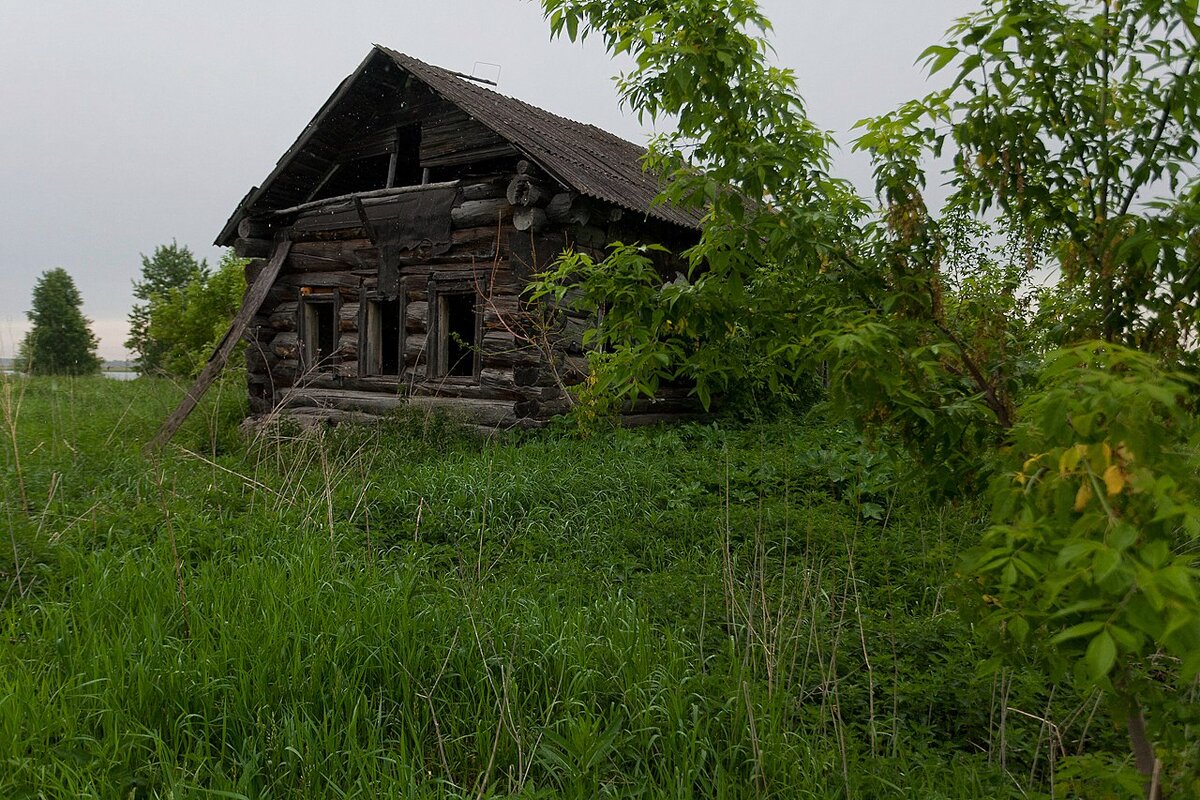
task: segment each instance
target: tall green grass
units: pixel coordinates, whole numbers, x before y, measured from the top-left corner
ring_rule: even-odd
[[[8,536],[0,562],[0,797],[912,797],[1033,797],[1051,790],[1054,747],[1069,742],[1107,761],[1121,749],[1107,716],[1029,672],[981,682],[973,674],[981,654],[946,598],[956,553],[978,527],[975,508],[926,505],[903,488],[902,469],[820,418],[728,429],[718,425],[608,434],[584,441],[551,433],[491,441],[468,438],[445,420],[412,414],[373,428],[308,431],[284,427],[254,439],[238,435],[241,390],[231,383],[190,422],[167,453],[148,461],[139,452],[179,390],[156,381],[8,379],[2,486]]]

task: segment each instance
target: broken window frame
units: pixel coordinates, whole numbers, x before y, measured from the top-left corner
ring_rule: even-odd
[[[407,318],[406,294],[402,283],[400,293],[390,298],[378,291],[363,291],[360,297],[359,320],[359,377],[392,378],[399,379],[406,370],[405,347],[405,338]],[[383,321],[382,307],[383,303],[397,303],[398,329],[396,339],[397,367],[395,372],[384,372]]]
[[[332,371],[336,366],[336,360],[340,350],[340,322],[341,300],[339,291],[310,287],[301,287],[297,326],[301,366],[304,371]],[[320,310],[323,306],[329,308],[331,328],[330,333],[331,347],[329,353],[322,353],[320,346]]]
[[[450,382],[478,383],[482,369],[482,351],[484,302],[474,282],[468,280],[460,281],[430,280],[427,294],[429,314],[427,348],[428,360],[425,379]],[[455,375],[450,373],[449,355],[450,321],[446,304],[449,297],[470,296],[473,300],[473,338],[469,346],[471,354],[471,375]]]

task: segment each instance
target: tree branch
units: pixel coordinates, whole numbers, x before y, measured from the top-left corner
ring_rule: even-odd
[[[1151,139],[1151,147],[1132,174],[1131,182],[1120,209],[1119,216],[1126,215],[1138,191],[1143,184],[1151,162],[1157,154],[1157,150],[1165,133],[1166,127],[1169,121],[1171,109],[1181,81],[1188,76],[1196,62],[1196,55],[1192,54],[1182,70],[1175,78],[1158,120],[1155,131]]]

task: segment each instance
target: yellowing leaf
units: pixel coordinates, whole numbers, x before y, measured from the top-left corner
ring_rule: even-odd
[[[1076,496],[1074,506],[1074,511],[1078,513],[1083,511],[1091,501],[1093,494],[1090,484],[1087,481],[1081,484]]]
[[[1069,473],[1074,471],[1086,450],[1086,445],[1077,445],[1064,451],[1061,455],[1059,461],[1060,474],[1065,477]]]
[[[1114,496],[1121,493],[1125,485],[1125,476],[1117,465],[1113,464],[1106,469],[1103,476],[1108,496]]]

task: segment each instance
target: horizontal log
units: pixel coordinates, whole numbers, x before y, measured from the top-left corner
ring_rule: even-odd
[[[496,176],[487,179],[471,182],[464,182],[461,188],[461,196],[465,201],[475,200],[492,199],[504,197],[508,180],[505,176]]]
[[[551,401],[529,400],[520,401],[514,404],[514,413],[520,418],[536,418],[545,419],[570,412],[574,408],[574,403],[566,397]]]
[[[239,223],[237,229],[238,237],[246,239],[273,239],[274,227],[271,222],[261,219],[254,219],[246,216]]]
[[[297,358],[274,359],[269,365],[268,373],[270,382],[277,390],[293,385],[300,373],[300,365]]]
[[[378,250],[370,241],[364,238],[342,240],[301,242],[294,243],[289,255],[287,271],[333,271],[349,269],[377,269],[379,262]]]
[[[494,254],[499,246],[502,239],[495,224],[470,227],[460,226],[452,232],[450,254],[462,254],[470,252],[482,254]]]
[[[368,239],[368,232],[362,227],[361,222],[348,227],[327,229],[309,230],[302,227],[293,227],[288,229],[288,234],[294,243],[307,242],[325,242],[364,239]]]
[[[565,225],[586,225],[590,218],[590,209],[586,203],[582,202],[577,194],[570,192],[562,192],[553,196],[545,210],[548,220],[554,224]]]
[[[455,228],[470,228],[490,225],[495,227],[512,218],[512,207],[505,198],[466,201],[451,211],[452,222]]]
[[[305,386],[290,388],[281,393],[280,408],[310,408],[379,414],[386,414],[406,406],[432,412],[443,411],[467,424],[490,426],[510,425],[516,422],[512,401],[453,397],[418,396],[410,397],[373,392]]]
[[[274,247],[274,243],[271,239],[249,238],[239,238],[234,241],[234,249],[235,255],[239,258],[264,258],[270,256]]]
[[[339,331],[344,332],[357,331],[359,324],[360,303],[355,302],[342,303],[339,313]]]
[[[467,382],[460,379],[435,379],[412,383],[411,392],[414,396],[429,396],[456,397],[513,401],[540,397],[540,391],[531,387],[519,387],[512,381],[512,368],[488,366],[482,369],[477,380]]]
[[[631,404],[627,404],[622,410],[622,413],[633,414],[647,414],[651,413],[668,414],[683,414],[700,413],[704,410],[696,397],[687,396],[683,397],[666,398],[665,397],[640,397]]]
[[[519,231],[531,231],[536,232],[541,230],[547,225],[547,214],[543,209],[535,207],[527,208],[516,208],[513,215],[513,226]]]
[[[612,240],[606,231],[594,225],[581,224],[572,226],[569,230],[569,240],[574,244],[584,247],[590,247],[603,248]]]
[[[431,412],[441,411],[447,413],[453,418],[466,424],[489,427],[510,427],[516,424],[517,418],[513,411],[513,402],[503,401],[442,397],[410,397],[409,404],[414,407],[422,408]]]
[[[247,288],[246,291],[248,293],[250,288],[260,273],[267,266],[268,261],[264,259],[251,259],[246,264],[244,268],[244,275]]]
[[[417,363],[423,363],[426,352],[426,335],[423,333],[411,333],[405,335],[403,342],[406,359],[411,358]]]
[[[461,148],[439,156],[431,155],[423,155],[421,160],[423,164],[429,167],[464,165],[515,155],[516,151],[512,144],[496,136],[492,144],[482,142],[469,148]]]
[[[415,331],[426,332],[428,325],[428,302],[424,301],[408,302],[405,308],[405,323],[406,331]]]
[[[505,352],[513,350],[517,347],[517,342],[513,334],[507,331],[495,331],[485,333],[482,345],[482,350],[484,354]]]
[[[294,287],[332,288],[358,291],[360,284],[360,276],[347,272],[331,272],[325,273],[319,272],[317,273],[301,273],[282,275],[277,282],[277,286]]]
[[[287,332],[278,334],[271,343],[271,352],[280,359],[291,359],[298,358],[299,354],[299,343],[297,335],[294,333]]]
[[[549,201],[550,197],[544,185],[538,180],[527,174],[519,174],[512,179],[506,189],[506,198],[513,207],[534,207],[544,205]]]
[[[297,303],[281,303],[272,314],[269,319],[269,325],[272,330],[279,332],[292,332],[296,331],[297,325]]]
[[[355,196],[366,205],[373,205],[377,201],[384,201],[397,195],[415,192],[442,189],[458,185],[457,181],[411,186],[398,187],[348,194],[309,202],[271,212],[267,216],[272,219],[279,218],[316,210],[323,210],[330,213],[346,210],[353,210],[353,201]]]
[[[332,408],[296,408],[289,409],[280,416],[294,422],[304,429],[309,429],[326,426],[337,426],[345,424],[362,425],[378,424],[382,419],[382,415],[358,411],[348,411]]]
[[[553,368],[549,363],[542,362],[514,368],[514,381],[519,385],[546,387],[557,386],[560,381],[567,386],[577,383],[589,374],[589,367],[586,357],[559,355]]]
[[[550,339],[556,346],[563,347],[568,353],[577,355],[584,353],[584,336],[587,331],[595,327],[595,319],[583,320],[570,316],[563,316],[556,331],[551,332]]]

